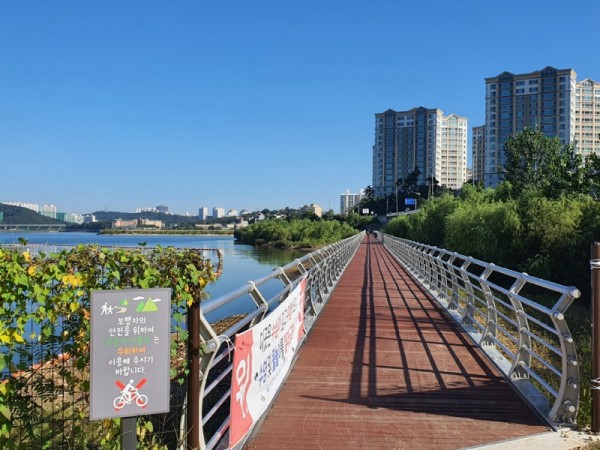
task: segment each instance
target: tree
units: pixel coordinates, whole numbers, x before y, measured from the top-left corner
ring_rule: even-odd
[[[582,179],[584,184],[584,188],[593,198],[597,200],[600,196],[600,155],[593,153],[588,156],[585,160]]]
[[[409,190],[413,191],[417,189],[419,177],[421,174],[421,172],[417,165],[416,167],[415,165],[415,169],[410,173],[406,176],[405,181],[404,181]]]
[[[558,198],[563,193],[581,192],[584,185],[581,157],[576,154],[573,146],[563,144],[558,137],[551,138],[546,136],[538,129],[527,128],[505,141],[506,161],[503,171],[504,180],[511,185],[513,194],[518,196],[526,190],[533,189],[538,191],[543,195],[549,198]]]

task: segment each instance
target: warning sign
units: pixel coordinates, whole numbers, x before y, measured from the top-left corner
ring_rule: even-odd
[[[128,289],[112,291],[92,291],[91,296],[91,325],[90,420],[153,414],[169,411],[170,375],[170,327],[171,293],[170,289]]]

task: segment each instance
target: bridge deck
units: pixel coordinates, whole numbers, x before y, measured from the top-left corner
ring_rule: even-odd
[[[246,447],[253,449],[326,449],[341,448],[416,449],[454,449],[494,442],[547,431],[478,349],[443,313],[433,300],[406,272],[378,241],[369,236],[361,245],[302,348],[292,372],[260,429]]]

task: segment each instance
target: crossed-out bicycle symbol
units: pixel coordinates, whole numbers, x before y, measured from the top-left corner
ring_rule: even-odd
[[[148,402],[148,396],[139,393],[139,389],[147,382],[147,378],[142,378],[138,384],[134,386],[134,380],[130,380],[128,384],[126,385],[119,381],[114,382],[121,390],[121,394],[114,399],[113,404],[115,410],[119,410],[135,401],[135,402],[139,407],[144,408]]]

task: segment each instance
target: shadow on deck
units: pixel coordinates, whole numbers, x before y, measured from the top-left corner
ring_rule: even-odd
[[[393,256],[374,238],[367,236],[347,269],[301,349],[293,369],[268,415],[245,448],[258,449],[378,448],[393,449],[456,449],[540,433],[548,430],[522,401],[483,354],[442,311],[428,293],[410,277]]]

